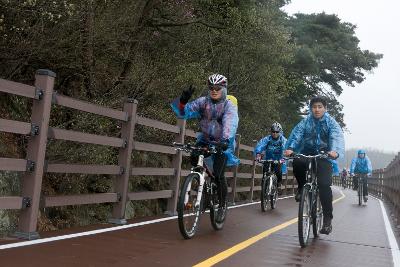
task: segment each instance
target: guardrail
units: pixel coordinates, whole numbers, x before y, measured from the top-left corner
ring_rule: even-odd
[[[192,130],[186,128],[186,121],[178,120],[176,126],[137,115],[138,101],[129,98],[124,104],[122,111],[93,104],[59,94],[54,91],[54,83],[56,74],[48,70],[37,70],[35,78],[35,85],[31,86],[10,81],[0,79],[0,91],[33,99],[31,122],[25,122],[0,119],[0,131],[30,136],[25,159],[5,158],[0,158],[0,171],[12,171],[23,172],[22,196],[0,196],[0,209],[15,209],[20,210],[20,214],[16,236],[25,239],[34,239],[39,237],[37,230],[37,221],[40,208],[101,203],[114,203],[113,210],[109,222],[119,224],[126,224],[125,215],[126,201],[157,199],[168,199],[167,212],[175,215],[180,181],[180,177],[188,174],[190,170],[182,170],[182,159],[185,155],[180,151],[176,151],[169,145],[152,144],[134,140],[135,125],[142,125],[175,134],[175,142],[184,142],[186,138],[194,138],[197,134]],[[45,162],[46,145],[49,138],[54,139],[116,147],[119,151],[118,165],[97,165],[65,164]],[[113,192],[76,195],[43,195],[42,190],[42,181],[44,173],[95,174],[113,175],[117,177]],[[112,137],[61,129],[49,126],[49,120],[52,104],[103,116],[120,121],[122,125],[120,137]],[[232,172],[225,172],[230,184],[231,201],[235,203],[238,193],[249,192],[248,200],[253,201],[255,192],[260,190],[260,186],[255,186],[257,180],[263,176],[259,173],[261,169],[252,159],[241,158],[241,166],[251,166],[251,173],[245,173],[239,172],[239,166],[234,168]],[[135,166],[130,166],[132,150],[147,152],[154,152],[173,155],[172,168],[155,168]],[[170,187],[159,191],[128,192],[128,181],[133,176],[170,176]],[[292,176],[285,175],[282,188],[284,194],[292,194],[297,186]],[[236,154],[239,158],[241,150],[252,152],[254,147],[242,144],[238,134]],[[250,181],[250,186],[238,186],[239,179]]]

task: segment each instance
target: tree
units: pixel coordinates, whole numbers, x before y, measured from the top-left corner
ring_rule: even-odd
[[[344,83],[350,86],[354,86],[354,83],[362,83],[365,79],[365,72],[369,72],[378,66],[378,62],[383,56],[382,54],[374,53],[367,50],[361,50],[359,46],[359,40],[355,35],[355,25],[340,20],[337,15],[331,15],[324,13],[318,14],[296,14],[288,19],[287,24],[291,31],[291,42],[295,44],[297,48],[295,53],[294,60],[288,67],[289,71],[304,82],[301,89],[305,100],[312,95],[321,94],[326,95],[335,106],[341,108],[336,99],[343,91],[342,84]],[[339,111],[336,118],[344,125],[343,119],[343,115]]]

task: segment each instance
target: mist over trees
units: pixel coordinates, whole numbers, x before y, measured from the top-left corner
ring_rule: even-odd
[[[336,98],[344,91],[340,84],[354,85],[363,81],[366,73],[377,67],[381,54],[361,49],[352,24],[330,14],[297,14],[292,17],[280,9],[290,1],[280,0],[261,1],[213,0],[145,0],[141,1],[71,0],[50,1],[42,0],[0,0],[0,78],[32,84],[35,71],[40,68],[50,69],[57,74],[55,89],[62,94],[115,108],[121,108],[122,99],[128,96],[139,100],[138,110],[141,115],[173,124],[176,119],[169,106],[170,101],[192,84],[196,87],[195,96],[201,95],[206,87],[206,78],[214,72],[228,76],[228,92],[238,97],[240,114],[239,133],[243,135],[242,142],[248,144],[266,134],[266,130],[273,121],[280,121],[287,135],[300,118],[309,98],[317,93],[329,97],[330,112],[344,126],[342,107]],[[111,149],[53,142],[49,142],[47,156],[51,161],[90,164],[115,164],[117,151]],[[44,180],[45,194],[107,192],[113,186],[108,176],[59,176],[47,174]],[[52,112],[50,126],[112,136],[118,135],[119,128],[108,120],[56,107]],[[95,214],[83,220],[78,218],[85,207],[54,210],[47,214],[51,222],[44,221],[40,227],[59,227],[89,221],[103,220],[110,207],[98,206]],[[30,111],[29,101],[0,93],[0,118],[29,121]],[[25,137],[0,133],[0,157],[24,158]],[[164,186],[157,178],[135,179],[130,186],[134,189],[152,190]],[[168,137],[161,133],[154,135],[138,127],[136,134],[141,141],[168,144]],[[171,159],[162,157],[157,161],[143,153],[135,155],[134,160],[146,166],[166,166]],[[4,178],[9,174],[0,174],[2,180],[0,193],[18,192],[17,179]],[[162,201],[148,206],[139,203],[142,215],[160,212],[164,208]],[[64,217],[75,213],[77,220],[66,223]]]
[[[395,158],[396,154],[397,153],[391,152],[387,152],[380,150],[372,148],[363,148],[366,152],[368,157],[370,158],[373,170],[374,169],[379,169],[384,168]],[[352,148],[354,149],[350,149],[346,150],[345,159],[340,160],[339,163],[340,168],[342,169],[345,167],[350,169],[351,161],[354,157],[357,157],[357,151],[360,149]]]

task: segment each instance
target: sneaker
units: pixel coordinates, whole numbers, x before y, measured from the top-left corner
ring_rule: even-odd
[[[368,196],[364,196],[363,198],[365,203],[366,202],[368,201]]]
[[[320,231],[321,234],[329,235],[332,231],[332,223],[331,225],[332,219],[330,218],[324,217],[323,220],[323,225]]]
[[[299,188],[296,192],[295,197],[295,201],[298,202],[300,201],[301,197],[301,191]]]

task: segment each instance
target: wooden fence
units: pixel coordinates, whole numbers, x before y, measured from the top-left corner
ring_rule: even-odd
[[[184,142],[187,137],[196,137],[195,131],[186,128],[186,121],[178,120],[176,126],[137,115],[138,101],[129,98],[124,104],[122,110],[117,110],[89,103],[59,94],[54,91],[54,83],[56,74],[48,70],[37,70],[34,87],[27,85],[0,79],[0,92],[3,92],[33,99],[31,122],[25,122],[0,119],[0,132],[6,132],[30,136],[25,159],[7,158],[0,158],[0,171],[15,171],[23,173],[22,182],[22,196],[0,196],[0,209],[13,209],[20,210],[20,216],[16,236],[25,239],[34,239],[39,237],[37,230],[37,222],[39,209],[49,207],[103,203],[113,203],[113,208],[109,222],[119,224],[126,224],[125,213],[126,202],[130,201],[156,199],[168,199],[167,210],[169,214],[175,214],[181,176],[187,175],[190,170],[182,170],[182,160],[185,155],[181,152],[174,149],[170,144],[164,145],[141,142],[134,140],[135,125],[141,125],[169,132],[175,134],[175,142]],[[48,139],[64,140],[115,147],[119,149],[118,165],[98,165],[64,164],[45,162],[46,146]],[[113,192],[104,193],[73,195],[44,195],[42,191],[42,182],[44,173],[95,174],[115,175],[116,179]],[[120,121],[122,125],[120,137],[112,137],[61,129],[49,126],[49,121],[52,104],[103,116]],[[253,201],[255,192],[260,190],[257,180],[261,178],[260,170],[253,158],[249,159],[241,158],[241,165],[251,166],[251,173],[241,173],[239,166],[226,173],[230,185],[229,190],[232,202],[236,201],[238,193],[248,192],[248,200]],[[153,152],[173,155],[172,168],[154,168],[135,166],[131,166],[132,150],[147,152]],[[133,176],[171,176],[169,188],[157,191],[133,192],[128,192],[128,181]],[[292,176],[285,175],[282,188],[284,194],[292,194],[297,186]],[[237,148],[235,153],[239,157],[242,151],[253,152],[253,146],[240,144],[240,136],[237,136]],[[250,182],[250,186],[239,186],[239,179],[246,179]]]

